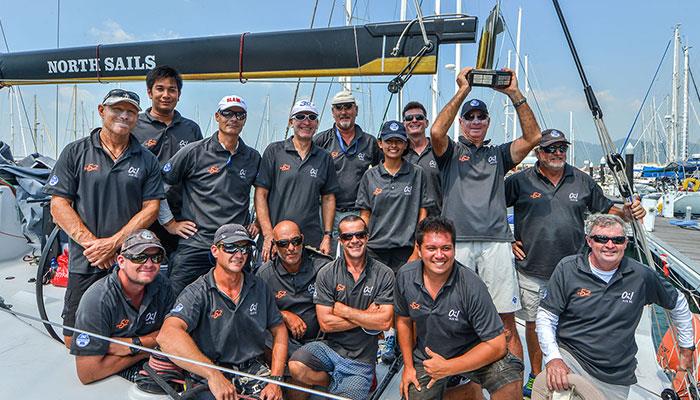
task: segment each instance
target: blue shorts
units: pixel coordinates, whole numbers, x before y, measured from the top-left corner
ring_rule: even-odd
[[[331,378],[328,391],[333,394],[354,399],[363,399],[368,398],[375,372],[375,366],[365,363],[345,358],[342,357],[322,341],[315,341],[304,345],[295,352],[290,359],[290,361],[297,361],[302,363],[308,367],[315,370],[328,372]]]

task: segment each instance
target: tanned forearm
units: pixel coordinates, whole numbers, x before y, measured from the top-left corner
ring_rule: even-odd
[[[364,221],[366,226],[369,227],[370,225],[371,214],[371,210],[362,209],[361,211],[360,209],[360,218]]]
[[[505,333],[502,334],[490,340],[478,344],[468,351],[460,356],[447,360],[450,364],[450,375],[455,375],[476,370],[484,366],[492,363],[500,359],[506,355],[507,351]]]
[[[127,224],[125,225],[116,233],[112,237],[118,245],[121,245],[128,235],[135,230],[148,228],[156,219],[158,215],[160,204],[160,199],[154,199],[143,201],[141,210],[131,218]]]
[[[284,375],[284,371],[287,359],[288,347],[288,334],[287,329],[284,323],[280,323],[270,329],[273,337],[273,343],[271,359],[271,375],[278,376]]]
[[[449,130],[452,125],[460,107],[472,89],[466,80],[466,74],[472,69],[468,67],[461,71],[457,79],[458,89],[455,94],[439,113],[430,130],[432,148],[435,155],[442,156],[447,149],[449,139],[447,137]]]
[[[414,368],[413,355],[413,323],[410,318],[397,315],[396,318],[396,331],[398,343],[403,357],[405,368]]]
[[[54,195],[51,199],[50,206],[50,210],[54,223],[60,227],[68,236],[81,246],[85,247],[85,242],[97,239],[95,235],[87,228],[75,210],[73,209],[71,201],[62,197]]]
[[[112,375],[125,369],[148,357],[149,353],[141,353],[131,356],[117,356],[113,355],[95,356],[76,356],[76,369],[79,380],[84,384],[92,383]]]
[[[333,308],[333,314],[361,327],[372,330],[387,330],[391,328],[393,316],[393,305],[372,305],[369,309],[365,310],[356,309],[339,302],[336,302]]]
[[[323,220],[322,222],[324,231],[331,231],[333,227],[334,218],[335,214],[335,208],[336,202],[335,195],[331,193],[332,194],[322,195],[322,216]]]
[[[157,341],[163,352],[169,353],[178,356],[187,358],[207,364],[213,364],[212,361],[201,352],[192,338],[186,331],[187,325],[184,321],[176,317],[170,317],[165,320],[158,336]],[[218,370],[183,361],[173,358],[172,361],[179,366],[187,370],[208,380],[216,374],[222,374]]]
[[[269,190],[261,187],[256,187],[254,193],[254,205],[256,212],[256,217],[264,237],[272,235],[273,228],[271,222],[268,201]]]
[[[112,355],[120,355],[118,356],[130,355],[130,347],[125,345],[121,345],[113,342],[110,342],[107,354]],[[143,336],[139,336],[139,338],[143,347],[151,348],[155,348],[157,344],[156,339],[159,331],[155,331]],[[133,337],[112,337],[112,339],[129,344],[133,344]]]
[[[333,314],[333,307],[321,305],[316,305],[317,316],[321,330],[326,333],[348,331],[359,326],[343,318],[339,317]]]

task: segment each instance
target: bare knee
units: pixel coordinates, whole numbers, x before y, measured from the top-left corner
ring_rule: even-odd
[[[310,370],[306,365],[298,361],[288,361],[288,368],[291,376],[296,380],[305,384],[305,380],[303,378]]]

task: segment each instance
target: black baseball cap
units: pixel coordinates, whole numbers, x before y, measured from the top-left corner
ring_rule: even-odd
[[[145,229],[140,229],[129,234],[125,240],[121,250],[121,254],[136,255],[141,254],[146,250],[150,248],[159,248],[160,250],[165,251],[158,238],[152,231]]]
[[[544,131],[543,130],[541,140],[539,146],[542,147],[546,147],[552,144],[557,143],[562,143],[571,144],[566,138],[563,132],[556,129],[548,129]]]
[[[474,110],[478,110],[483,112],[484,114],[488,115],[488,109],[486,104],[482,101],[478,99],[473,99],[464,103],[461,109],[460,116],[463,117],[470,112]]]
[[[236,224],[225,224],[216,230],[214,240],[214,245],[220,242],[227,243],[233,243],[241,241],[248,241],[251,245],[255,243],[250,237],[246,229],[242,225]]]
[[[404,125],[400,121],[390,120],[385,122],[382,126],[379,136],[379,140],[385,141],[392,138],[397,138],[407,142],[408,140]]]

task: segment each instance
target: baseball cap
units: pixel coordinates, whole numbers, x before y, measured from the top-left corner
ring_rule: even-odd
[[[102,101],[102,105],[110,106],[121,102],[125,102],[129,103],[133,105],[141,112],[140,102],[140,98],[136,93],[129,91],[121,89],[111,89],[107,94]]]
[[[383,124],[379,135],[379,139],[383,141],[387,140],[391,138],[397,138],[407,142],[407,136],[404,125],[397,121],[393,120],[389,120]]]
[[[465,115],[474,110],[478,110],[488,115],[488,109],[485,103],[478,99],[473,99],[464,103],[461,109],[460,116],[464,117]]]
[[[353,96],[351,92],[347,91],[339,91],[341,92],[336,93],[332,100],[331,104],[333,105],[351,103],[356,103],[355,97]]]
[[[548,129],[544,131],[543,130],[541,140],[539,146],[542,147],[546,147],[552,144],[557,143],[562,143],[571,144],[566,138],[563,132],[556,129]]]
[[[242,225],[236,224],[226,224],[217,229],[215,233],[214,242],[215,244],[220,242],[227,243],[234,243],[240,241],[248,241],[251,245],[255,243],[250,237],[246,229]]]
[[[217,111],[222,111],[228,109],[232,107],[237,106],[241,108],[247,112],[247,106],[245,101],[240,97],[236,95],[230,95],[222,98],[218,104]]]
[[[121,254],[137,255],[142,253],[149,248],[158,248],[165,251],[158,238],[152,231],[145,229],[140,229],[129,234],[125,240],[121,250]]]
[[[318,111],[314,103],[309,100],[301,100],[296,102],[291,110],[290,117],[295,115],[301,112],[309,112],[318,115]]]

